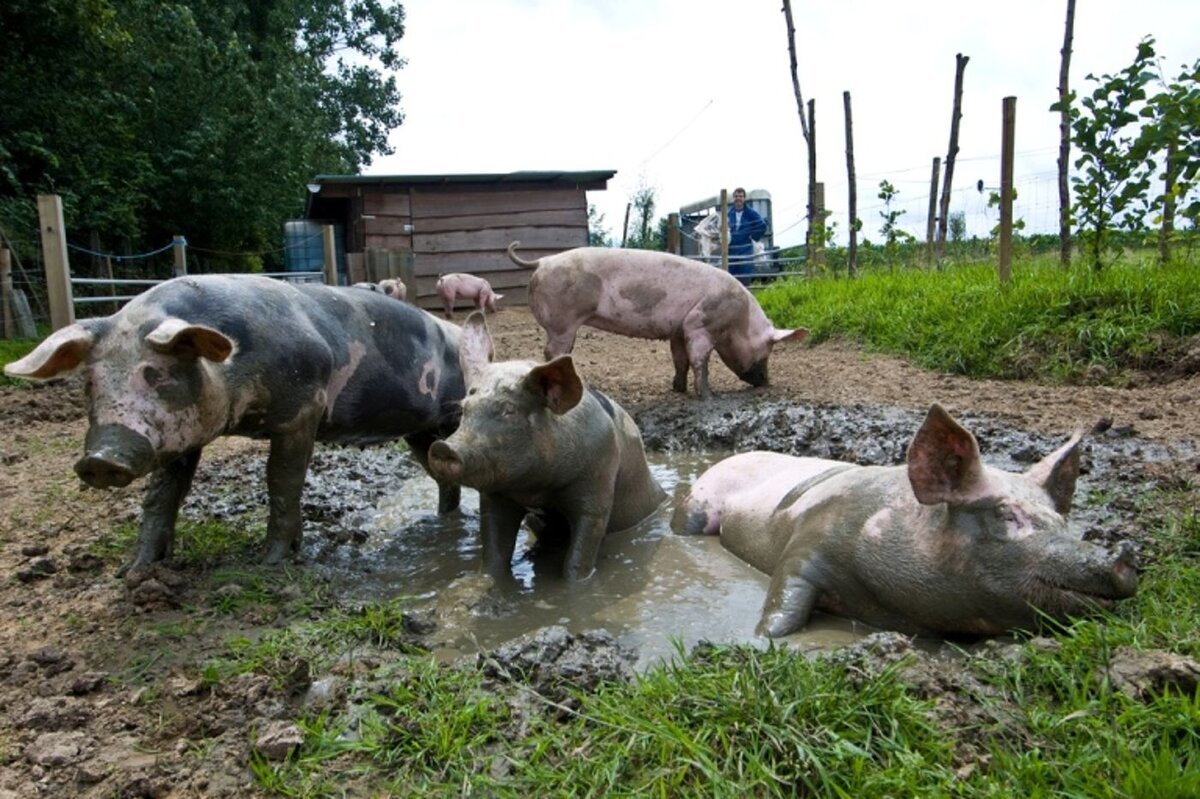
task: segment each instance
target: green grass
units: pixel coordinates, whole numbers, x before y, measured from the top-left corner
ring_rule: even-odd
[[[965,716],[939,717],[932,698],[905,680],[910,659],[886,665],[844,652],[813,659],[779,647],[703,646],[650,670],[631,684],[607,684],[588,694],[566,688],[548,698],[518,684],[495,688],[473,664],[449,667],[401,645],[404,601],[321,615],[318,620],[271,633],[256,642],[232,641],[226,658],[210,665],[213,682],[247,670],[279,676],[301,658],[317,673],[339,652],[379,666],[353,688],[349,711],[317,712],[297,718],[306,741],[286,763],[252,762],[259,785],[274,795],[305,797],[356,795],[435,796],[791,797],[930,796],[985,797],[1031,796],[1178,797],[1200,795],[1200,697],[1168,689],[1140,700],[1120,692],[1107,677],[1106,666],[1123,650],[1163,650],[1200,658],[1200,521],[1195,510],[1195,485],[1143,496],[1139,522],[1150,528],[1153,543],[1138,595],[1107,614],[1057,626],[1045,637],[1018,644],[1016,656],[996,657],[987,649],[964,654],[958,663],[978,686],[950,694],[977,709]]]
[[[1038,378],[1055,382],[1077,380],[1089,374],[1089,367],[1101,366],[1114,378],[1131,369],[1164,369],[1173,366],[1185,338],[1200,334],[1200,269],[1186,262],[1162,268],[1128,260],[1098,273],[1078,266],[1065,272],[1051,259],[1042,257],[1014,264],[1012,283],[1001,287],[991,265],[958,266],[940,272],[909,269],[892,273],[872,272],[852,280],[827,278],[789,281],[767,287],[756,293],[765,311],[778,327],[808,327],[814,342],[841,335],[879,351],[905,355],[925,367],[980,378]]]

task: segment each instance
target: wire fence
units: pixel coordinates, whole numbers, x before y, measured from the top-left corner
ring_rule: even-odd
[[[68,241],[70,286],[76,318],[87,318],[114,313],[126,302],[153,286],[176,275],[176,249],[182,242],[186,253],[185,267],[188,274],[205,274],[209,256],[262,258],[312,246],[310,239],[320,240],[321,233],[290,240],[285,246],[257,252],[228,252],[188,246],[185,240],[177,240],[142,253],[104,251]],[[0,247],[9,251],[13,312],[19,324],[14,332],[20,337],[34,337],[51,325],[46,272],[39,233],[34,229],[12,233],[0,232]],[[324,271],[256,271],[260,275],[298,283],[324,283]]]

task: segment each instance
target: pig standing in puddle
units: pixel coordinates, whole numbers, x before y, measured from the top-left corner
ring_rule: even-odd
[[[537,269],[528,281],[531,313],[547,333],[546,360],[571,352],[580,325],[628,336],[669,341],[675,370],[673,390],[686,393],[688,368],[692,369],[696,392],[703,398],[709,398],[708,363],[713,350],[740,380],[757,387],[768,384],[768,358],[775,343],[805,338],[808,330],[776,330],[751,293],[737,279],[721,269],[668,253],[626,249],[581,247],[529,262],[516,256],[517,241],[508,246],[509,259],[520,266]]]
[[[585,579],[592,573],[604,535],[632,527],[655,511],[666,496],[649,471],[639,431],[631,417],[611,399],[583,384],[569,355],[543,364],[527,361],[492,363],[494,348],[482,313],[476,310],[465,322],[459,356],[467,387],[460,426],[453,436],[431,445],[428,465],[434,476],[480,490],[480,522],[484,568],[492,577],[508,576],[519,528],[528,513],[533,513],[542,534],[568,537],[564,576],[569,580]]]
[[[936,403],[909,446],[906,466],[877,467],[764,452],[734,455],[708,469],[676,511],[673,526],[678,533],[719,533],[723,546],[772,578],[757,631],[775,638],[803,628],[814,608],[903,632],[945,634],[998,634],[1012,629],[1037,627],[1041,613],[1060,620],[1135,594],[1138,577],[1132,547],[1123,541],[1114,554],[1069,532],[1066,519],[1079,471],[1079,435],[1021,475],[983,465],[975,438]]]
[[[112,316],[81,321],[55,332],[24,358],[4,367],[11,377],[48,378],[84,365],[89,408],[85,453],[74,469],[87,484],[98,488],[121,487],[151,472],[137,550],[121,572],[143,567],[171,556],[179,507],[189,489],[204,446],[221,435],[241,435],[270,440],[267,474],[269,509],[265,561],[272,564],[298,551],[302,538],[301,493],[315,440],[364,445],[404,437],[421,463],[432,441],[454,431],[465,386],[458,365],[458,328],[382,294],[353,289],[291,284],[258,275],[180,277],[153,287]],[[458,507],[460,488],[439,482],[439,511],[450,511]]]

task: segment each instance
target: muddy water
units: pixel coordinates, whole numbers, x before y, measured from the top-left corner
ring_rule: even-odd
[[[347,600],[372,601],[409,594],[436,614],[439,628],[432,638],[446,659],[495,647],[521,634],[556,623],[576,632],[602,627],[638,653],[639,667],[670,657],[681,643],[687,650],[700,641],[766,644],[754,632],[769,579],[723,549],[715,536],[674,536],[669,527],[671,509],[693,480],[723,455],[649,453],[652,471],[670,497],[654,515],[631,530],[607,536],[595,573],[587,582],[569,584],[561,578],[562,552],[526,555],[529,539],[523,529],[514,557],[512,582],[489,588],[485,579],[477,576],[480,564],[478,494],[465,489],[462,513],[445,520],[428,512],[436,503],[436,486],[424,474],[409,478],[369,514],[373,530],[365,544],[323,564],[337,591]],[[869,630],[845,620],[825,616],[786,640],[801,648],[824,648],[850,642]]]
[[[866,406],[831,407],[779,402],[747,403],[717,398],[707,404],[660,405],[635,411],[655,474],[669,495],[663,507],[644,524],[607,539],[594,577],[572,586],[560,580],[561,552],[524,558],[525,540],[519,542],[511,583],[489,588],[479,576],[478,496],[464,489],[462,512],[444,519],[435,515],[436,487],[400,447],[358,449],[323,447],[315,455],[305,488],[306,540],[303,560],[329,577],[344,600],[368,602],[408,595],[438,623],[432,639],[446,658],[494,647],[528,631],[551,624],[563,624],[574,631],[603,628],[637,651],[641,665],[672,655],[677,641],[687,648],[698,641],[766,643],[754,634],[768,579],[722,549],[715,537],[677,537],[668,530],[671,509],[697,475],[727,452],[760,449],[879,465],[903,463],[905,448],[924,415],[914,411]],[[1087,437],[1071,523],[1079,536],[1105,544],[1128,538],[1139,544],[1148,533],[1133,521],[1137,496],[1173,477],[1197,473],[1197,453],[1189,446],[1152,444],[1116,427]],[[1021,472],[1065,441],[1070,430],[1054,437],[1032,434],[981,416],[964,415],[959,419],[978,437],[986,463]],[[187,508],[202,515],[229,514],[264,503],[261,457],[236,470],[223,467],[207,477],[227,486],[222,493],[193,492]],[[837,646],[872,630],[845,620],[816,615],[807,628],[786,640],[802,649]]]

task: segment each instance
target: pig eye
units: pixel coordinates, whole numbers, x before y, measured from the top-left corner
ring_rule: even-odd
[[[151,387],[157,387],[163,380],[163,375],[161,371],[152,366],[146,366],[143,370],[143,378],[146,384]]]
[[[466,392],[467,396],[473,396],[477,394],[478,390],[477,388],[471,388]]]

